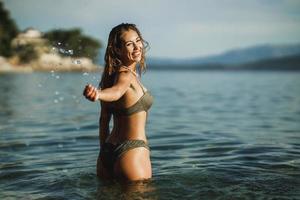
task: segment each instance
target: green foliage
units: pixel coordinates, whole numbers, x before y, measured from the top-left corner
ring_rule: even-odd
[[[29,62],[38,58],[38,54],[36,50],[35,51],[35,46],[31,44],[27,44],[25,45],[19,46],[15,49],[14,49],[13,53],[17,55],[18,55],[19,58],[21,63],[29,63]]]
[[[44,38],[48,39],[50,41],[51,45],[57,48],[59,53],[63,56],[82,57],[86,57],[91,58],[94,62],[97,58],[99,50],[102,46],[102,44],[97,40],[88,36],[82,34],[81,30],[79,28],[75,28],[73,29],[65,30],[61,29],[49,31],[44,34]]]
[[[96,61],[99,52],[99,48],[103,45],[97,40],[88,36],[84,35],[78,27],[73,29],[65,30],[64,29],[52,30],[45,33],[43,37],[49,41],[50,45],[57,48],[59,53],[63,56],[82,57],[86,57],[90,58],[94,61]],[[19,56],[21,62],[26,63],[31,61],[29,60],[37,58],[37,51],[32,43],[27,45],[15,48],[12,48],[11,45],[12,40],[16,37],[19,31],[13,19],[11,19],[8,11],[6,11],[3,4],[0,0],[0,55],[5,57],[9,57],[14,54]]]
[[[17,35],[18,31],[18,29],[13,19],[10,18],[9,13],[4,7],[2,2],[0,0],[0,55],[5,56],[3,57],[8,57],[12,55],[11,42],[13,38]]]

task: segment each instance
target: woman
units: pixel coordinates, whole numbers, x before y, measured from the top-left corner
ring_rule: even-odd
[[[97,176],[105,178],[120,178],[131,181],[148,179],[152,177],[152,172],[149,149],[145,132],[145,127],[148,109],[152,106],[153,98],[151,95],[141,83],[138,76],[145,71],[145,49],[147,46],[147,42],[143,40],[141,33],[134,24],[125,24],[123,23],[113,28],[109,35],[108,43],[105,55],[105,66],[100,84],[100,90],[90,85],[86,86],[83,93],[86,98],[92,101],[100,100],[101,104],[101,111],[99,123],[100,152],[97,163]],[[112,115],[113,117],[113,127],[110,134],[109,125]]]

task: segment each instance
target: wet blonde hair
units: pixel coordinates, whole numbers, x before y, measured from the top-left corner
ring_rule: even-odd
[[[120,49],[122,45],[122,40],[121,35],[126,31],[132,30],[136,32],[140,38],[143,43],[143,47],[141,59],[139,63],[138,73],[141,75],[146,69],[145,57],[145,53],[148,47],[149,47],[148,42],[145,41],[142,36],[135,24],[123,23],[114,27],[111,31],[109,35],[108,42],[106,50],[104,60],[105,58],[105,65],[101,80],[99,85],[101,89],[108,88],[106,87],[110,87],[113,85],[116,73],[122,64],[122,61],[120,60],[118,55],[116,49]]]

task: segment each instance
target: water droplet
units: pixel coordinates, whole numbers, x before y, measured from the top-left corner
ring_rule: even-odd
[[[62,170],[64,173],[67,173],[68,171],[69,170],[66,169]]]
[[[41,88],[42,86],[42,84],[38,84],[38,87]]]
[[[62,101],[64,100],[64,97],[59,97],[59,100]]]
[[[56,79],[59,79],[61,77],[58,75],[57,74]]]
[[[63,148],[63,144],[58,144],[59,149],[60,148]]]
[[[68,53],[71,55],[73,55],[73,50],[68,50]]]
[[[59,43],[58,41],[58,45],[61,45],[60,41]]]
[[[56,99],[54,99],[54,103],[58,103],[58,100]]]
[[[55,91],[55,95],[59,95],[60,94],[59,91]]]
[[[60,52],[64,54],[65,53],[67,52],[63,49],[61,48],[60,47],[59,52]]]
[[[90,74],[86,72],[85,73],[84,71],[83,76],[88,76]]]

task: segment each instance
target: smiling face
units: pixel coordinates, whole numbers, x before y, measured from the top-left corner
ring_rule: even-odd
[[[136,66],[138,67],[137,71],[141,74],[140,75],[146,71],[145,53],[149,46],[148,42],[143,39],[142,35],[138,29],[135,24],[123,23],[116,26],[110,31],[104,58],[105,62],[103,77],[109,79],[109,76],[113,74],[118,71],[120,66],[125,66],[130,67],[134,70]],[[103,83],[104,78],[100,81]]]
[[[120,49],[118,49],[118,53],[123,64],[127,65],[131,65],[131,64],[140,62],[142,57],[143,49],[143,42],[142,40],[136,31],[129,29],[128,31],[124,31],[121,36],[121,41],[122,41]]]

